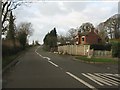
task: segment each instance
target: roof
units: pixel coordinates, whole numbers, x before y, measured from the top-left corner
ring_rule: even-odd
[[[83,32],[78,34],[81,36],[85,36],[89,34],[91,32]]]

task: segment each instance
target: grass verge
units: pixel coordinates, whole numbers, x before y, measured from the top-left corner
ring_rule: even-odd
[[[107,63],[118,63],[118,60],[111,58],[107,58],[95,57],[89,58],[86,56],[76,56],[75,58],[79,60],[90,62],[94,62]]]
[[[2,59],[2,68],[4,68],[14,60],[20,56],[21,55],[25,53],[25,51],[26,51],[31,47],[27,48],[26,49],[19,52],[15,54],[8,56],[7,56],[3,58]]]

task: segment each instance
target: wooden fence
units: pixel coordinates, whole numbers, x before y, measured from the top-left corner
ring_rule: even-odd
[[[90,49],[90,45],[66,45],[62,46],[59,46],[58,48],[58,52],[64,54],[77,55],[87,55],[87,51]]]
[[[112,51],[108,51],[96,50],[90,49],[90,45],[66,45],[62,46],[58,46],[58,53],[60,54],[64,54],[77,55],[81,55],[94,56],[112,56]]]
[[[93,53],[94,56],[112,56],[112,51],[104,51],[98,50],[94,50]]]

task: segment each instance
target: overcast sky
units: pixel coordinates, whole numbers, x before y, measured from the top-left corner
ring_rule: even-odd
[[[119,13],[118,12],[118,2],[116,1],[106,1],[108,2],[102,1],[94,1],[96,0],[88,1],[76,1],[76,2],[71,0],[70,2],[68,1],[52,1],[48,2],[48,1],[43,0],[41,1],[36,1],[36,2],[25,5],[23,5],[17,8],[14,12],[14,13],[16,16],[16,23],[18,24],[22,22],[31,22],[33,26],[34,31],[32,36],[29,39],[29,43],[32,43],[33,40],[37,40],[41,43],[43,43],[43,39],[46,34],[56,26],[57,34],[66,35],[67,31],[71,28],[75,28],[78,27],[83,23],[87,22],[91,22],[94,26],[96,26],[100,23],[104,21],[115,14]]]

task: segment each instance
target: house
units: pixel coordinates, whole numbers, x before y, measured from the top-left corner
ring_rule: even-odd
[[[90,30],[90,31],[79,33],[78,34],[75,39],[76,39],[76,44],[91,44],[89,45],[93,44],[97,44],[101,43],[101,39],[102,40],[98,34],[98,31],[93,28],[93,29]]]

